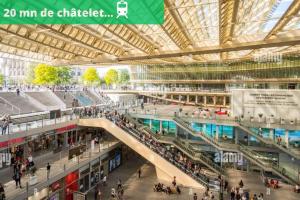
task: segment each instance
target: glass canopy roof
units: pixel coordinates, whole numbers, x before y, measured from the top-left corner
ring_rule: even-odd
[[[73,65],[107,63],[141,64],[188,63],[251,59],[264,51],[286,54],[298,52],[300,43],[300,0],[165,0],[165,22],[161,25],[35,25],[0,25],[0,57],[7,57],[34,61],[63,63]]]

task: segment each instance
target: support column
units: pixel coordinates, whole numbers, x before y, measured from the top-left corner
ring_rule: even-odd
[[[68,147],[68,132],[63,133],[64,135],[64,147]]]
[[[216,125],[216,133],[215,138],[218,142],[219,138],[219,125]]]
[[[250,172],[250,163],[247,159],[247,166],[246,164],[247,170],[247,172]]]
[[[195,99],[195,104],[199,103],[198,102],[198,96],[196,94]]]
[[[191,102],[190,101],[190,95],[187,95],[187,103]]]
[[[274,129],[270,129],[269,133],[269,137],[273,142],[274,140]]]
[[[173,98],[173,94],[170,95],[171,100],[175,99]]]
[[[92,165],[90,161],[89,166],[89,191],[91,187],[91,179]],[[94,181],[95,181],[95,180],[94,179]]]
[[[152,119],[150,119],[150,121],[149,126],[151,130],[152,128]]]
[[[214,96],[213,99],[213,105],[216,106],[216,104],[217,96]]]
[[[161,119],[160,121],[160,132],[162,133],[163,128]]]
[[[204,103],[203,103],[206,107],[207,103],[207,96],[203,96]]]
[[[223,105],[225,108],[226,104],[226,96],[224,96],[223,99]]]
[[[203,124],[203,134],[207,133],[206,132],[206,124]]]
[[[288,130],[285,130],[285,142],[287,149],[289,146],[289,134]]]
[[[236,127],[234,127],[234,134],[235,144],[238,144],[238,132]],[[249,141],[249,138],[248,139]]]

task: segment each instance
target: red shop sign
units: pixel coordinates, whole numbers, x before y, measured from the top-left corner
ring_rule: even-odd
[[[71,125],[57,129],[55,130],[57,134],[63,133],[70,130],[74,129],[78,126],[76,124],[72,124],[74,125]]]
[[[12,144],[15,144],[22,143],[26,140],[23,138],[18,138],[14,139],[11,139],[7,141],[1,142],[0,143],[0,148],[7,147]]]

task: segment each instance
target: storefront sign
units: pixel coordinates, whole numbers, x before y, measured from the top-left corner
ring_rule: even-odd
[[[294,119],[300,118],[298,111],[300,110],[300,90],[273,90],[250,89],[246,90],[232,90],[232,112],[233,116],[240,116],[242,115],[246,117],[249,116],[257,117],[261,116],[266,117],[274,116],[275,118]],[[289,115],[286,114],[289,113]]]
[[[59,134],[72,130],[77,128],[77,126],[78,125],[75,124],[71,125],[57,129],[55,130],[57,134]]]
[[[10,145],[18,144],[21,143],[25,142],[25,139],[23,138],[17,138],[15,139],[11,139],[7,141],[3,142],[0,142],[0,148],[4,148],[9,146]]]

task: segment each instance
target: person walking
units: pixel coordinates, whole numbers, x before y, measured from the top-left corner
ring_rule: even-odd
[[[103,186],[106,186],[106,183],[107,179],[106,174],[103,178]]]
[[[14,179],[16,184],[16,188],[18,188],[18,185],[21,189],[22,188],[21,183],[21,177],[22,175],[19,168],[17,168],[13,178]]]
[[[141,178],[141,168],[139,168],[138,173],[138,178]]]
[[[198,197],[196,193],[194,193],[193,198],[193,200],[198,200]]]
[[[47,180],[48,180],[50,176],[50,172],[51,166],[48,162],[47,164],[47,168],[46,166],[47,172]]]

